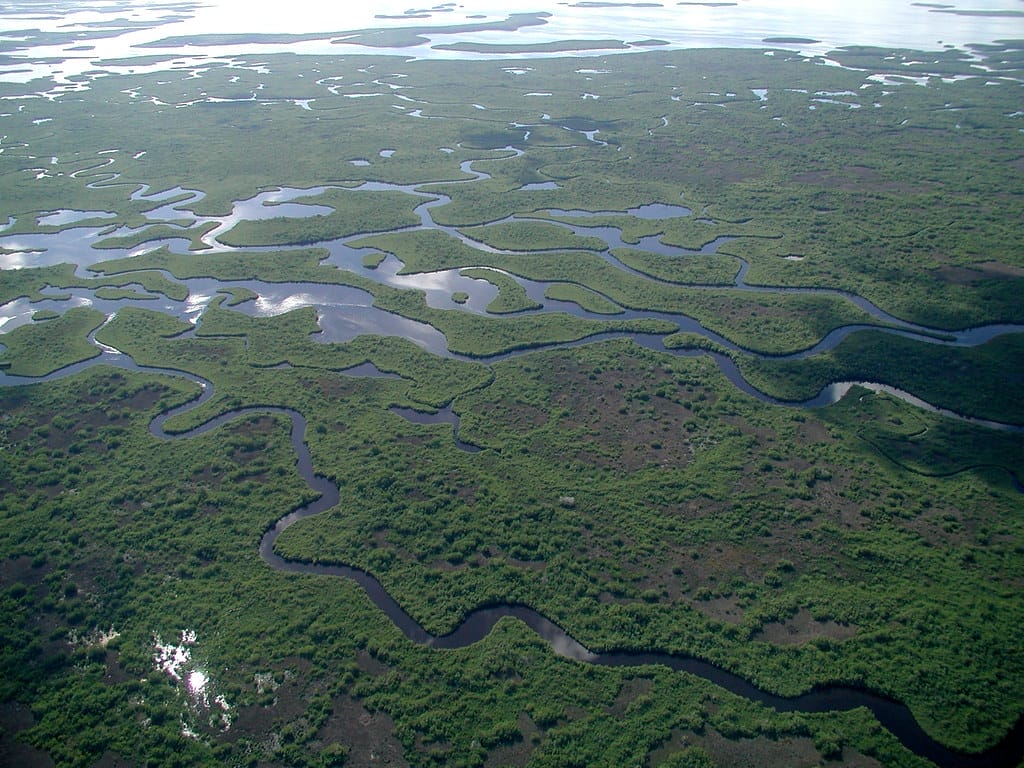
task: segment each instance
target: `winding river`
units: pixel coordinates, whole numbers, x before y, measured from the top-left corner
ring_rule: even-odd
[[[313,470],[309,449],[304,440],[306,420],[299,412],[285,408],[257,407],[230,412],[188,432],[171,436],[162,430],[165,419],[200,405],[213,392],[208,383],[200,381],[204,388],[201,398],[155,418],[149,429],[158,438],[186,439],[210,430],[238,416],[254,412],[286,414],[291,420],[291,442],[297,456],[297,469],[310,488],[321,494],[318,499],[285,515],[263,534],[259,546],[260,557],[271,567],[287,573],[346,578],[360,585],[374,605],[384,612],[405,637],[413,642],[439,649],[458,649],[484,639],[502,617],[518,618],[545,640],[556,654],[578,662],[617,667],[661,665],[709,680],[733,693],[783,712],[813,712],[844,711],[864,706],[911,751],[943,767],[1014,767],[1024,751],[1024,716],[1019,720],[1002,741],[984,753],[968,755],[950,750],[925,733],[904,704],[863,689],[847,686],[823,686],[796,697],[782,697],[759,689],[744,678],[700,659],[680,654],[628,651],[592,652],[553,621],[527,605],[503,604],[479,608],[469,613],[455,630],[444,636],[432,635],[410,616],[373,575],[361,569],[343,565],[323,565],[286,559],[275,552],[275,541],[291,525],[335,507],[339,501],[339,486]],[[421,417],[407,409],[394,409],[407,418],[433,422],[449,422],[457,425],[457,416],[442,413],[439,417]],[[480,450],[459,440],[456,433],[455,443],[464,450]]]
[[[163,428],[168,419],[201,406],[213,396],[213,384],[185,371],[137,365],[129,356],[97,343],[93,334],[89,339],[101,349],[99,356],[38,378],[15,377],[0,371],[0,386],[17,386],[61,379],[100,365],[183,378],[201,387],[200,396],[154,418],[148,428],[156,440],[187,440],[247,414],[270,413],[289,419],[297,471],[319,498],[284,515],[260,538],[259,555],[268,566],[286,573],[349,579],[359,584],[409,641],[439,649],[459,649],[484,638],[502,617],[519,618],[549,644],[555,653],[579,663],[621,667],[660,665],[699,676],[736,694],[781,711],[824,712],[865,707],[911,751],[941,766],[1017,766],[1024,755],[1024,716],[994,748],[972,756],[948,750],[924,732],[904,705],[877,694],[850,686],[823,686],[797,697],[785,698],[765,692],[743,678],[707,662],[684,655],[619,651],[593,652],[544,615],[525,605],[502,604],[478,608],[447,636],[433,636],[404,611],[373,575],[354,567],[321,565],[287,560],[273,550],[277,539],[290,525],[339,505],[339,486],[314,471],[305,437],[306,419],[288,407],[260,406],[229,411],[185,433],[171,434]],[[431,327],[374,309],[369,293],[341,286],[185,279],[191,297],[183,303],[157,296],[147,306],[194,322],[222,286],[248,287],[262,297],[238,308],[253,314],[274,314],[303,305],[318,307],[323,341],[343,341],[368,332],[403,336],[434,353],[452,356],[442,335]],[[947,333],[902,321],[859,296],[827,289],[761,287],[745,282],[750,265],[740,259],[732,289],[774,293],[792,292],[842,295],[884,326],[854,325],[837,328],[812,347],[783,357],[802,358],[830,350],[851,333],[868,327],[934,344],[971,347],[1003,334],[1024,332],[1022,325],[996,325]],[[416,276],[398,275],[400,264],[393,257],[374,272],[361,267],[365,250],[351,247],[361,235],[322,244],[331,254],[327,262],[396,286],[426,289],[430,306],[484,313],[494,287],[460,276],[457,269]],[[923,402],[912,394],[873,382],[833,382],[807,402],[783,402],[750,386],[728,355],[694,350],[666,350],[659,335],[613,333],[551,347],[572,347],[604,338],[625,337],[659,352],[688,356],[709,354],[734,386],[765,403],[811,409],[837,402],[854,384],[889,393],[919,407],[994,429],[1024,432],[1024,427],[965,417]],[[0,227],[0,242],[17,239],[17,254],[0,256],[0,267],[73,262],[83,267],[100,259],[128,256],[141,249],[95,251],[89,246],[99,238],[131,233],[92,225],[46,234],[5,237]],[[305,216],[328,212],[320,206],[291,203],[295,198],[317,194],[317,190],[280,189],[266,192],[236,204],[228,217],[197,219],[193,226],[212,225],[201,241],[215,251],[232,250],[217,240],[239,220],[273,216]],[[607,244],[600,256],[623,271],[652,281],[651,276],[629,268],[611,254],[616,248],[641,249],[669,256],[690,257],[715,253],[729,238],[716,238],[697,251],[668,246],[651,236],[636,244],[624,243],[617,228],[562,224],[579,236],[598,236]],[[443,194],[421,192],[418,185],[368,183],[352,191],[396,190],[426,198],[416,209],[421,228],[436,228],[481,251],[501,253],[433,221],[430,210],[449,202]],[[152,224],[174,222],[202,193],[178,188],[155,193],[139,185],[130,198],[162,203],[147,214]],[[92,291],[74,289],[67,300],[55,297],[32,305],[13,303],[14,319],[4,330],[26,321],[38,309],[66,310],[69,305],[92,305],[110,316],[125,302],[99,300]],[[618,317],[666,319],[729,350],[753,354],[684,315],[625,309]],[[798,24],[779,13],[760,11],[768,21],[751,24],[750,43],[759,47],[766,28],[777,34],[791,34],[805,24],[806,8],[800,8]],[[433,414],[393,407],[395,414],[412,421],[451,424],[456,447],[469,452],[481,450],[458,437],[458,417],[449,407]],[[581,317],[607,319],[572,304],[545,299],[546,284],[515,278],[542,307],[532,312],[568,312]],[[41,226],[58,226],[110,216],[104,212],[57,211],[40,219]],[[94,185],[116,183],[117,175],[101,170],[115,162],[109,158],[70,174]],[[690,37],[705,35],[716,45],[735,45],[737,39],[712,37],[702,25],[690,25]],[[978,19],[931,14],[931,18],[955,21],[959,30]],[[457,184],[487,178],[466,160],[461,170],[473,176]],[[343,372],[348,375],[376,376],[374,368],[362,366]],[[450,300],[453,291],[465,291],[471,298],[459,307]],[[482,359],[495,362],[535,351],[522,350]],[[928,25],[896,24],[905,39],[908,29],[932,29]],[[562,30],[573,29],[572,18],[558,11]],[[593,131],[577,131],[586,141],[601,144]],[[145,245],[177,245],[185,240],[166,240]],[[679,212],[657,208],[657,218]],[[872,29],[892,27],[875,18]],[[930,41],[944,34],[920,33]],[[630,210],[626,214],[644,216],[644,210]],[[649,36],[644,27],[633,38]],[[846,35],[829,27],[831,37]],[[1024,486],[1014,477],[1015,486],[1024,494]],[[629,18],[645,18],[634,11]]]
[[[324,342],[346,341],[362,334],[400,335],[410,339],[432,353],[453,356],[442,333],[428,325],[375,309],[372,294],[346,286],[318,283],[270,283],[258,280],[232,281],[202,278],[178,280],[188,286],[189,298],[182,302],[154,295],[147,306],[195,323],[211,299],[223,288],[243,287],[259,295],[257,301],[240,303],[237,310],[260,316],[278,314],[302,306],[317,306],[322,332],[317,338]],[[977,346],[1001,335],[1024,332],[1024,324],[996,324],[950,331],[914,324],[894,316],[859,295],[833,289],[765,286],[746,283],[749,263],[734,256],[739,266],[731,285],[688,285],[684,287],[777,294],[796,293],[839,296],[863,310],[876,324],[861,323],[837,327],[808,348],[787,354],[768,354],[745,348],[682,313],[637,310],[621,306],[614,318],[659,320],[674,323],[681,332],[695,333],[728,350],[763,358],[801,359],[831,350],[852,333],[868,329],[903,336],[920,342],[949,346]],[[522,255],[517,251],[499,250],[471,238],[457,228],[436,223],[430,211],[452,201],[443,193],[422,191],[425,185],[366,182],[354,187],[281,188],[267,191],[235,204],[227,217],[195,217],[191,229],[207,228],[201,239],[210,253],[244,250],[288,250],[280,246],[240,249],[224,245],[216,238],[241,221],[281,216],[292,217],[314,216],[330,210],[321,205],[291,202],[332,189],[355,193],[387,191],[425,198],[414,210],[420,224],[376,234],[437,230],[484,254]],[[107,213],[63,211],[40,217],[40,224],[83,223],[57,232],[6,236],[0,231],[0,244],[14,253],[0,255],[0,267],[36,266],[72,262],[83,268],[105,259],[128,257],[164,245],[173,248],[185,239],[167,239],[148,242],[142,248],[98,250],[90,246],[99,239],[129,235],[134,231],[93,225]],[[370,233],[361,233],[315,244],[329,252],[324,263],[397,288],[423,290],[429,307],[484,314],[497,289],[487,281],[462,276],[462,268],[400,275],[402,263],[391,254],[375,270],[362,264],[368,250],[357,243]],[[539,218],[582,237],[600,238],[604,247],[593,252],[621,271],[653,282],[674,285],[628,267],[613,255],[617,249],[639,249],[674,258],[692,258],[715,253],[736,236],[720,236],[695,250],[664,244],[655,235],[631,244],[623,241],[621,229],[611,226],[591,227]],[[7,305],[0,322],[6,331],[29,320],[36,309],[61,311],[71,304],[90,305],[110,315],[125,301],[98,299],[91,290],[75,289],[41,302],[17,301]],[[144,185],[134,185],[131,200],[160,203],[145,214],[151,223],[175,226],[189,207],[204,197],[202,192],[178,188],[153,193]],[[549,299],[544,295],[550,284],[510,275],[540,307],[517,314],[564,313],[591,320],[607,320],[610,316],[588,311],[574,303]],[[115,161],[108,156],[71,174],[93,188],[123,184],[116,173],[103,170]],[[684,206],[660,204],[640,207],[617,213],[645,218],[671,218],[693,214]],[[460,162],[460,170],[467,178],[434,183],[429,186],[462,185],[492,178],[472,166],[481,158]],[[734,384],[754,395],[724,358],[715,358]],[[490,161],[521,156],[523,151],[510,146],[497,149]],[[584,212],[547,209],[549,214],[585,220]],[[529,216],[515,216],[491,223],[538,220]],[[464,292],[469,299],[457,304],[451,295]],[[663,346],[645,338],[641,343],[665,351]]]
[[[15,386],[63,378],[98,365],[181,377],[198,384],[202,391],[198,398],[154,418],[148,429],[158,439],[186,440],[249,413],[274,413],[289,418],[298,472],[319,498],[282,516],[260,539],[259,556],[271,567],[288,573],[346,578],[355,581],[410,641],[440,649],[460,648],[483,639],[500,619],[511,616],[525,622],[560,655],[576,662],[621,667],[658,664],[705,678],[736,694],[781,711],[821,712],[865,707],[909,749],[941,766],[1016,766],[1024,752],[1024,716],[999,743],[983,754],[968,755],[950,751],[923,731],[904,705],[872,692],[849,686],[824,686],[790,699],[763,691],[741,677],[702,660],[684,655],[628,651],[592,652],[548,618],[526,605],[505,604],[482,607],[470,613],[449,636],[432,636],[395,601],[372,574],[351,566],[330,566],[284,559],[273,549],[278,536],[295,523],[339,504],[339,486],[314,471],[305,438],[306,420],[300,413],[283,407],[261,406],[231,411],[183,434],[169,434],[163,427],[168,418],[203,405],[213,394],[213,384],[185,371],[137,365],[128,355],[97,343],[94,334],[89,339],[101,349],[98,356],[39,378],[15,377],[0,371],[0,386]],[[229,286],[246,287],[262,296],[245,310],[254,314],[273,314],[304,305],[317,305],[325,341],[340,341],[366,333],[389,333],[411,338],[429,351],[455,357],[437,330],[372,308],[372,295],[346,286],[185,279],[191,298],[181,303],[159,296],[153,307],[195,322],[216,290]],[[836,402],[855,385],[886,392],[922,408],[994,429],[1024,432],[1024,427],[967,417],[934,406],[900,390],[875,382],[833,382],[808,401],[785,403],[750,386],[727,354],[695,350],[666,350],[659,335],[610,332],[567,344],[509,352],[475,360],[491,363],[548,348],[574,347],[607,338],[626,337],[645,347],[680,356],[710,355],[735,387],[765,403],[811,409]],[[1023,332],[1024,325],[997,325],[948,333],[908,323],[887,313],[861,297],[830,290],[750,286],[745,281],[748,265],[742,260],[732,288],[746,291],[841,294],[888,328],[856,324],[835,329],[811,348],[781,357],[802,358],[831,349],[852,332],[869,327],[935,344],[973,346],[1006,333]],[[350,246],[360,235],[321,244],[331,252],[327,262],[397,286],[426,289],[430,305],[452,308],[453,285],[470,288],[466,311],[483,312],[494,286],[459,276],[458,270],[401,277],[398,262],[370,271],[361,266],[365,251]],[[202,240],[214,250],[230,250],[216,239],[239,220],[275,215],[311,215],[324,212],[320,207],[290,202],[297,197],[317,194],[317,190],[273,190],[237,204],[228,218],[199,220],[211,225]],[[103,227],[83,227],[52,234],[17,237],[19,248],[33,256],[46,249],[42,263],[74,261],[85,267],[82,255],[93,238],[110,235]],[[613,249],[638,247],[672,256],[692,256],[714,252],[730,238],[716,238],[697,252],[665,245],[649,237],[638,245],[621,242],[621,231],[613,227],[590,228],[562,223],[575,234],[601,237],[607,247],[600,255],[623,271],[634,272],[612,256]],[[400,191],[427,199],[415,209],[421,224],[401,230],[437,228],[480,251],[504,253],[473,240],[456,229],[435,224],[429,211],[450,201],[445,195],[420,191],[421,185],[396,185],[373,182],[350,190],[354,193],[379,190]],[[202,193],[178,189],[151,195],[141,186],[131,196],[165,202],[147,215],[154,222],[173,219]],[[667,319],[732,351],[742,348],[684,315],[624,309],[617,317]],[[455,446],[470,453],[481,449],[458,438],[458,417],[449,407],[433,414],[395,407],[394,413],[411,421],[453,424]],[[515,278],[546,312],[570,312],[582,317],[605,318],[568,303],[545,299],[545,284]],[[69,291],[73,303],[90,304],[112,315],[122,302],[104,303],[87,291]],[[116,183],[115,175],[101,173],[103,162],[76,173],[98,175],[91,185]],[[77,212],[58,212],[40,223],[75,223]],[[460,168],[471,177],[454,183],[468,183],[488,177],[466,161]],[[658,207],[650,215],[690,215],[683,207]],[[380,375],[366,366],[344,372],[350,375]],[[55,296],[51,306],[59,310],[69,305]],[[31,309],[47,308],[47,301]]]
[[[319,498],[282,516],[263,534],[257,551],[266,565],[285,573],[350,579],[363,588],[369,598],[410,641],[440,649],[458,649],[482,640],[503,617],[518,618],[547,642],[555,653],[576,662],[617,667],[664,666],[704,678],[735,694],[784,712],[814,712],[843,711],[861,707],[869,709],[883,726],[913,752],[945,768],[1013,768],[1024,754],[1024,715],[998,744],[981,754],[964,754],[949,749],[924,732],[906,705],[862,688],[843,685],[820,686],[797,697],[782,697],[760,689],[742,677],[703,660],[682,654],[620,650],[592,652],[548,617],[523,604],[500,604],[481,607],[468,614],[453,632],[435,637],[411,617],[372,574],[352,566],[318,564],[287,559],[275,552],[275,542],[282,533],[297,522],[336,507],[341,499],[338,485],[314,471],[309,448],[305,442],[306,420],[297,410],[266,405],[237,409],[220,415],[184,433],[168,433],[163,427],[168,419],[201,406],[213,396],[213,383],[186,371],[137,365],[129,356],[96,341],[93,334],[89,337],[101,350],[101,355],[38,378],[19,377],[0,373],[0,386],[17,386],[65,378],[99,365],[184,378],[198,385],[202,391],[197,398],[153,417],[148,431],[157,439],[184,440],[211,431],[241,416],[257,413],[284,415],[291,421],[290,437],[299,474]],[[481,449],[458,439],[458,418],[449,408],[428,415],[410,409],[392,408],[396,414],[413,421],[452,423],[456,430],[453,438],[460,449],[475,452]],[[827,386],[815,399],[797,405],[808,408],[837,401],[854,383]],[[345,375],[377,376],[381,373],[368,364],[340,372]]]

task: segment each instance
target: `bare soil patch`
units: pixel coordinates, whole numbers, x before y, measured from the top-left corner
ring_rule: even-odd
[[[308,679],[309,664],[305,659],[290,658],[271,671],[274,681],[263,690],[269,700],[249,706],[240,707],[230,729],[219,738],[231,742],[244,737],[253,738],[273,752],[274,728],[304,715],[308,708],[310,699],[322,691],[324,684]]]
[[[47,571],[46,567],[33,567],[32,559],[26,555],[0,560],[0,586],[5,588],[19,582],[27,586],[38,584]]]
[[[132,768],[137,764],[124,758],[108,749],[95,763],[94,768]]]
[[[338,743],[347,746],[349,751],[344,764],[356,768],[370,768],[378,766],[407,766],[401,743],[393,736],[393,722],[389,716],[381,712],[370,713],[362,704],[348,696],[340,696],[333,701],[333,713],[317,734],[317,738],[325,745]]]
[[[675,392],[679,386],[664,372],[632,365],[626,358],[621,369],[594,375],[591,369],[570,358],[559,358],[544,373],[555,385],[556,392],[552,398],[552,407],[564,411],[559,420],[559,428],[578,436],[575,459],[603,467],[632,471],[648,465],[683,466],[690,462],[696,450],[684,425],[693,419],[693,412],[683,404],[654,394],[659,390]]]
[[[124,401],[123,405],[128,408],[135,410],[147,410],[156,405],[163,393],[159,390],[146,387],[140,390]]]
[[[840,641],[855,636],[857,629],[856,625],[841,624],[831,620],[821,621],[814,618],[811,613],[804,609],[800,609],[797,614],[784,622],[774,622],[766,624],[752,637],[756,640],[761,640],[780,645],[799,645],[815,638],[822,637]]]
[[[378,676],[385,673],[392,668],[377,659],[365,650],[358,650],[356,657],[356,662],[358,667],[363,671],[372,676]]]
[[[705,749],[718,765],[734,768],[762,768],[766,766],[786,766],[790,768],[811,768],[820,765],[825,761],[815,747],[812,739],[804,737],[783,737],[776,739],[761,737],[750,739],[728,739],[716,731],[711,730],[701,736],[693,738],[691,742]],[[880,763],[851,749],[844,749],[841,760],[827,763],[848,768],[880,768]]]
[[[108,649],[106,653],[105,660],[106,671],[104,677],[104,681],[108,684],[113,685],[126,683],[134,679],[134,675],[130,674],[120,662],[120,655],[118,651]]]
[[[825,423],[818,419],[809,417],[801,426],[799,433],[799,442],[804,445],[835,442]]]
[[[701,548],[699,557],[690,559],[681,563],[682,574],[690,584],[691,589],[728,583],[737,577],[747,582],[757,582],[762,579],[765,571],[774,564],[774,561],[768,562],[767,558],[748,547],[723,541]]]
[[[694,601],[693,606],[710,618],[735,625],[739,625],[743,621],[744,609],[739,604],[738,599],[733,597],[721,597],[708,600]]]
[[[1024,277],[1024,268],[996,261],[972,264],[970,267],[949,265],[938,268],[935,272],[942,279],[949,283],[956,285],[973,285],[984,279],[1011,279]]]
[[[974,268],[979,270],[987,276],[1014,278],[1024,277],[1024,268],[995,261],[990,261],[976,264],[975,263]]]
[[[525,433],[547,422],[548,416],[545,412],[533,405],[520,401],[500,401],[480,404],[480,413],[487,421],[500,423],[513,432]]]
[[[527,713],[521,712],[518,719],[520,738],[509,744],[503,745],[492,749],[485,760],[485,768],[505,768],[509,766],[525,766],[528,762],[531,755],[539,740],[539,729]]]
[[[837,170],[808,171],[794,175],[791,179],[800,184],[826,187],[848,192],[888,192],[903,195],[921,194],[921,182],[912,183],[885,179],[876,170],[863,166],[846,166]]]
[[[622,717],[631,703],[639,696],[649,693],[653,687],[653,679],[640,677],[624,680],[615,700],[607,709],[608,713],[618,717]]]
[[[359,379],[349,376],[340,375],[332,378],[324,377],[317,379],[317,383],[323,395],[329,398],[339,398],[343,399],[349,396],[356,390],[359,385]]]
[[[22,768],[52,768],[54,762],[49,754],[17,740],[17,733],[34,725],[35,719],[30,709],[16,702],[0,703],[0,765],[15,766]]]
[[[656,766],[674,754],[688,750],[700,751],[710,757],[716,765],[732,768],[763,768],[767,766],[784,766],[788,768],[811,768],[826,765],[838,768],[882,768],[879,762],[850,748],[844,748],[840,757],[826,760],[815,748],[812,739],[806,737],[754,738],[730,739],[715,730],[708,730],[699,734],[675,729],[668,740],[648,755],[647,766]]]
[[[955,266],[945,266],[936,270],[937,275],[946,282],[956,285],[972,285],[986,276],[981,272],[970,268]]]

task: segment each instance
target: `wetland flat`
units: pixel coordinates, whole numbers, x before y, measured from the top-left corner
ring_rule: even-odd
[[[0,13],[0,455],[0,756],[23,765],[155,764],[371,765],[381,756],[408,765],[1017,765],[1024,757],[1024,592],[1024,361],[1021,22],[1005,2],[947,6],[879,2],[853,20],[845,9],[796,14],[784,3],[594,3],[335,9],[312,26],[301,2],[287,20],[260,15],[226,23],[230,5],[63,5],[51,16],[21,4]]]

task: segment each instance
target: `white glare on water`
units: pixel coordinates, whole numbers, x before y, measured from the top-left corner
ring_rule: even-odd
[[[153,24],[112,37],[81,40],[82,46],[63,43],[37,46],[10,52],[17,61],[0,67],[0,79],[21,80],[56,73],[63,80],[94,68],[97,61],[161,53],[218,57],[286,51],[311,54],[393,53],[420,58],[508,58],[508,54],[485,54],[436,49],[436,44],[453,42],[538,44],[570,39],[594,40],[594,46],[578,53],[603,54],[616,51],[600,41],[619,40],[640,49],[702,47],[764,47],[766,38],[789,38],[783,45],[817,55],[842,45],[870,45],[930,50],[1024,36],[1024,19],[1016,0],[973,0],[969,3],[937,5],[897,0],[863,0],[857,3],[824,3],[817,0],[739,0],[731,4],[663,2],[641,7],[633,4],[602,5],[546,0],[477,0],[431,5],[410,12],[407,0],[384,0],[370,4],[293,0],[287,3],[243,2],[239,0],[215,0],[182,10],[172,5],[138,4],[109,13],[69,10],[60,16],[0,11],[0,38],[25,40],[25,28],[65,34],[94,30],[87,24],[119,18]],[[429,40],[403,48],[373,48],[353,43],[335,44],[347,32],[369,29],[414,27]],[[302,35],[316,38],[305,40],[268,40],[154,48],[138,46],[168,38],[207,34],[268,35]],[[534,23],[512,30],[471,28],[506,20],[512,14],[543,14]],[[56,64],[30,61],[43,56],[61,60]],[[444,27],[460,27],[464,29],[444,32]]]

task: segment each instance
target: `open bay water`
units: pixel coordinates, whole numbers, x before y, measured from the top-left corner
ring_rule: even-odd
[[[411,8],[405,0],[383,0],[369,5],[295,0],[286,4],[216,0],[196,5],[115,2],[104,6],[74,2],[41,6],[22,2],[0,6],[0,81],[23,82],[44,76],[66,83],[85,73],[166,68],[168,56],[194,60],[285,52],[307,54],[393,53],[414,58],[525,58],[553,55],[540,52],[476,52],[449,48],[453,44],[500,46],[542,45],[567,40],[585,41],[577,50],[558,55],[601,55],[628,50],[724,47],[735,48],[787,47],[809,55],[822,55],[840,46],[862,45],[934,51],[1024,37],[1024,9],[1015,0],[979,0],[938,4],[897,0],[864,0],[858,3],[814,3],[803,0],[739,0],[731,2],[596,3],[543,0],[469,0]],[[414,29],[419,37],[402,39],[358,35],[360,31]],[[123,60],[159,54],[164,62],[128,62]]]

